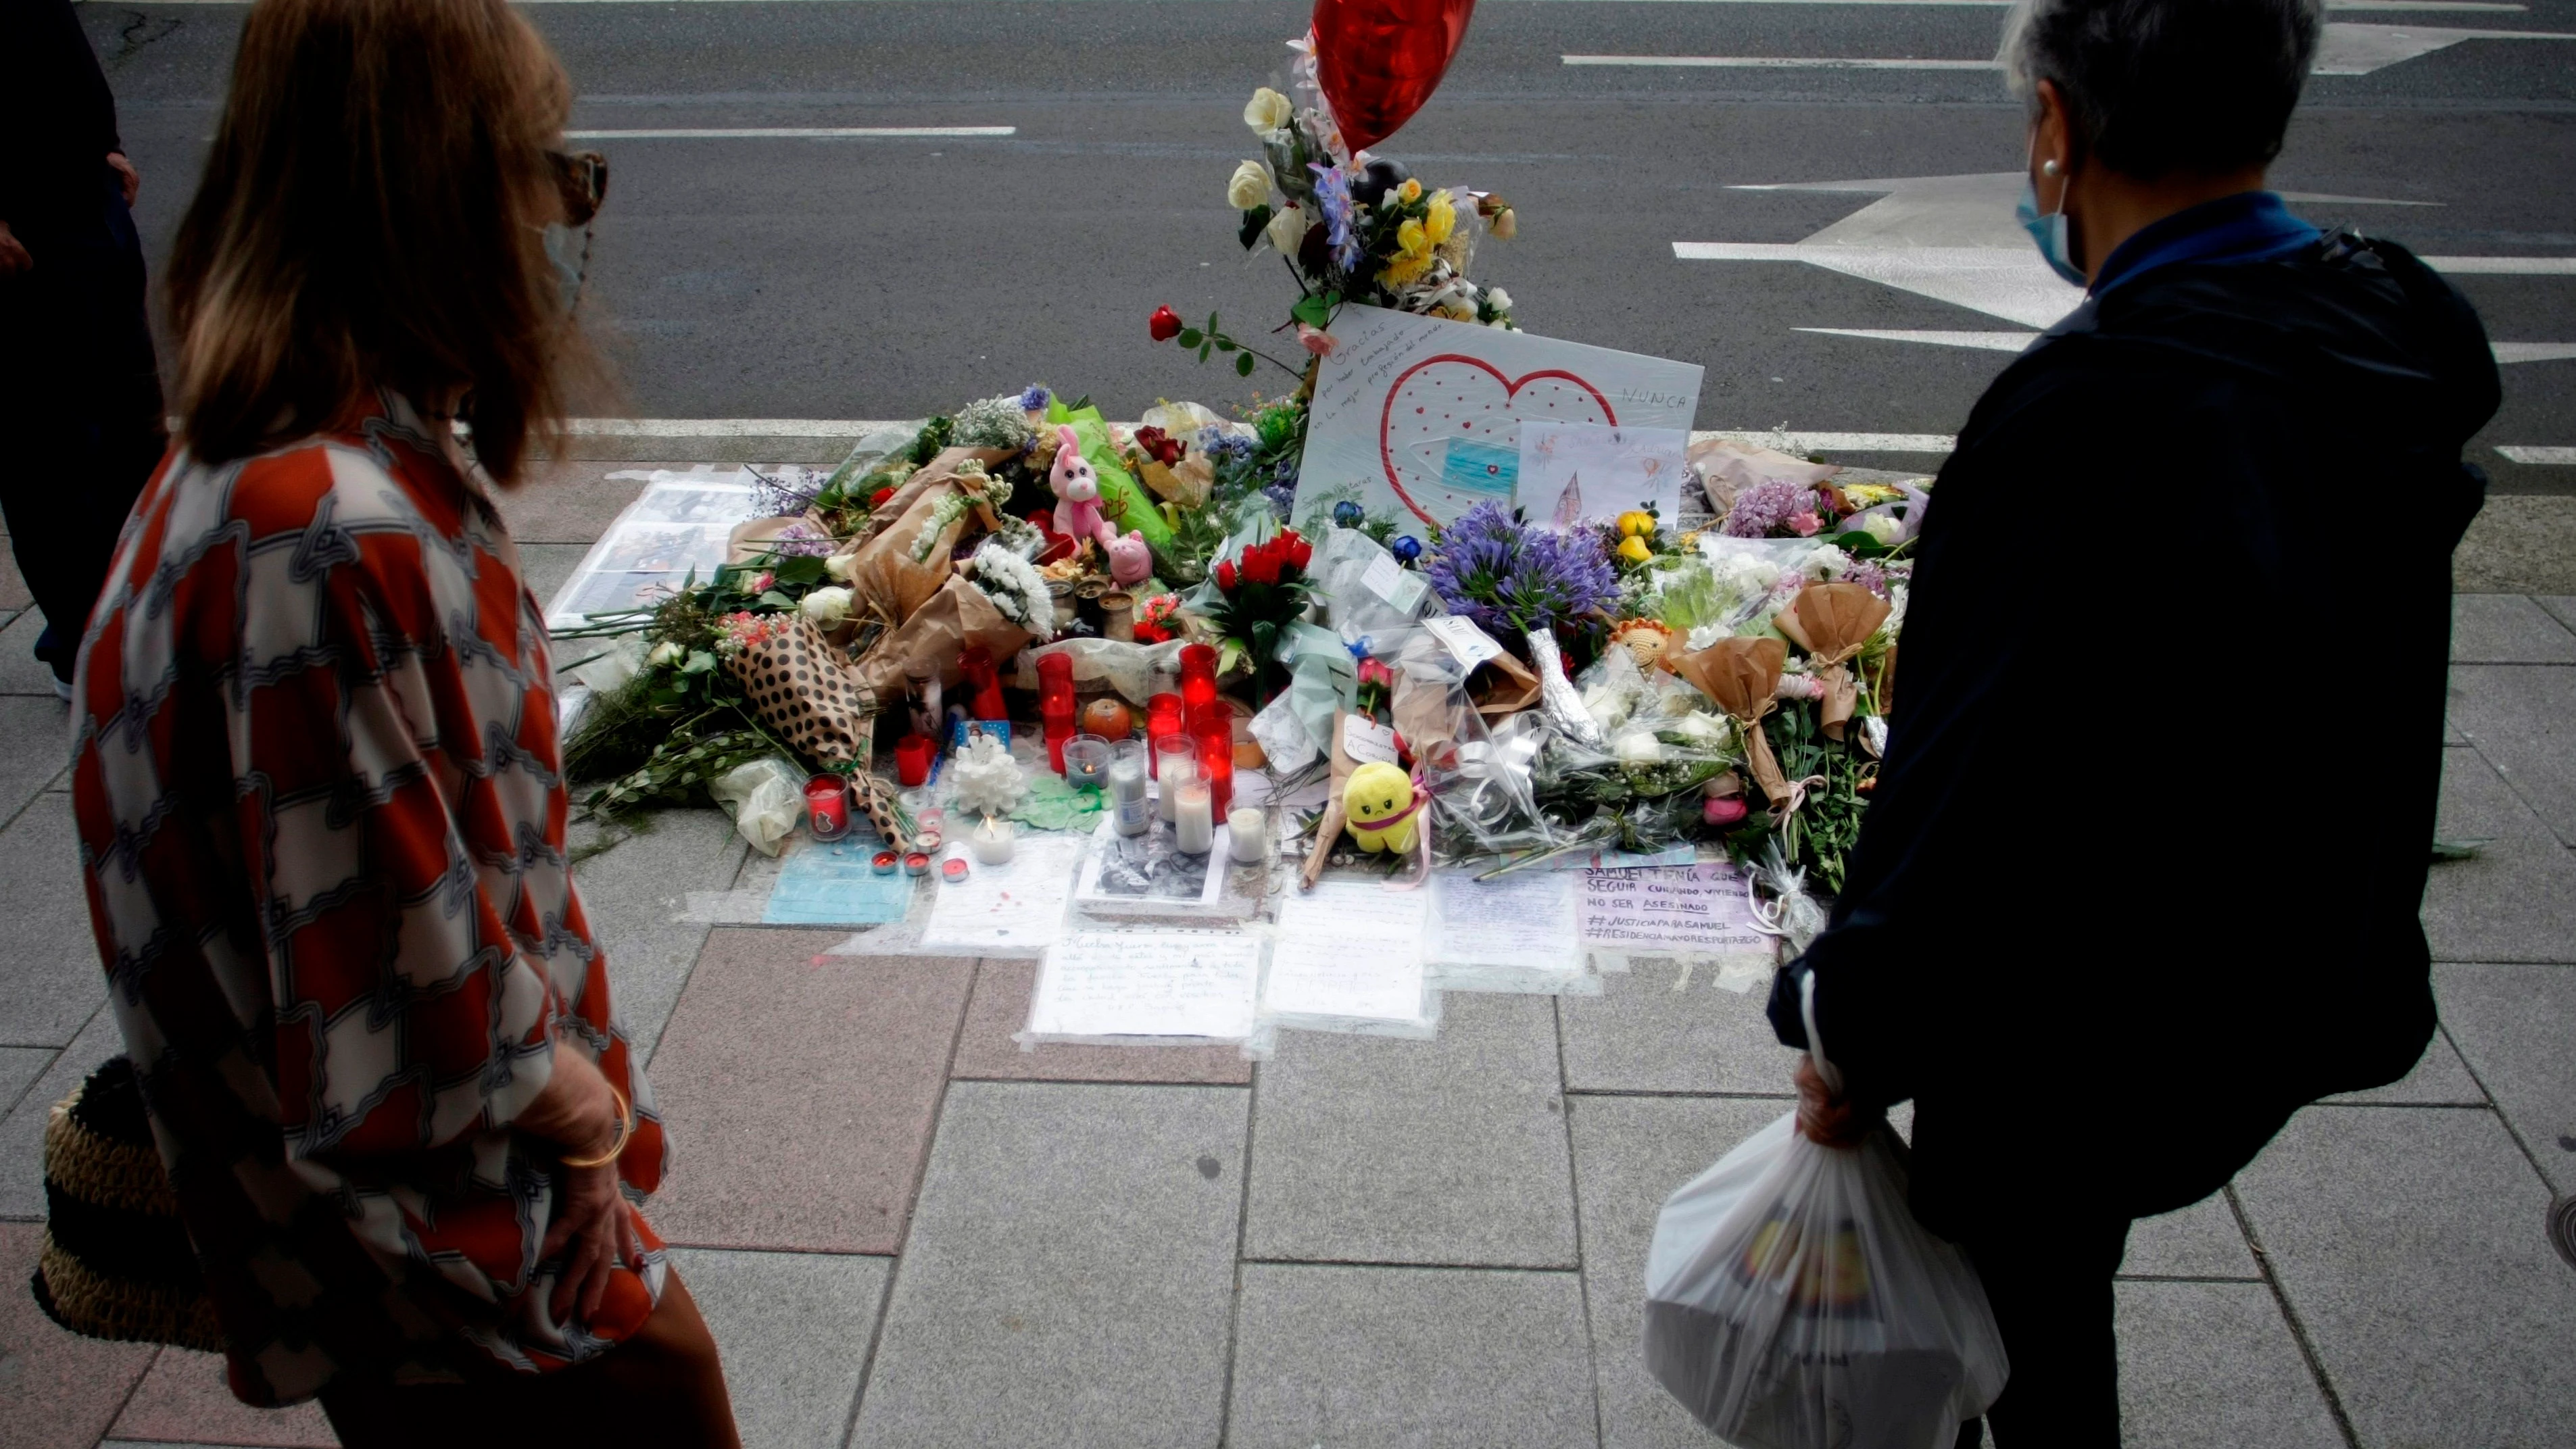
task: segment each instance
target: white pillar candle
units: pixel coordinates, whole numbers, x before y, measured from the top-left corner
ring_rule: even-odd
[[[1228,818],[1231,856],[1236,863],[1257,864],[1267,857],[1266,814],[1257,806],[1245,806],[1231,811]]]
[[[1108,768],[1108,790],[1116,831],[1122,835],[1133,836],[1143,834],[1151,823],[1151,805],[1147,798],[1146,768],[1142,751],[1115,755]]]
[[[1198,769],[1195,755],[1185,752],[1164,752],[1158,756],[1159,816],[1166,823],[1177,823],[1177,807],[1180,787],[1198,779]]]
[[[1010,822],[987,816],[972,833],[969,843],[975,861],[987,865],[997,865],[1009,862],[1013,858],[1015,847],[1015,830]]]
[[[1184,854],[1204,854],[1210,850],[1213,836],[1212,787],[1207,781],[1193,779],[1170,793],[1175,802],[1175,828],[1177,849]]]

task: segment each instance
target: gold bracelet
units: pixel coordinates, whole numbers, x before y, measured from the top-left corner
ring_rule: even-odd
[[[619,1126],[614,1140],[610,1146],[600,1154],[587,1158],[564,1157],[559,1160],[568,1168],[587,1169],[605,1166],[617,1161],[628,1144],[636,1124],[636,1118],[629,1098],[610,1084],[609,1089],[618,1104]]]

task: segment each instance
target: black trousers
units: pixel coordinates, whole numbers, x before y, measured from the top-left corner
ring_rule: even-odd
[[[163,400],[147,318],[143,251],[130,212],[105,165],[97,214],[12,221],[12,229],[34,259],[34,268],[0,280],[0,434],[12,447],[12,466],[0,470],[0,506],[19,568],[48,626],[38,652],[61,679],[69,680],[86,619],[104,580],[123,522],[166,446]]]
[[[1972,1239],[1965,1245],[1984,1285],[2011,1366],[2006,1388],[1986,1415],[2003,1449],[2117,1449],[2121,1441],[2113,1279],[2124,1255],[2130,1219],[2111,1218],[2065,1224],[2055,1228]],[[1963,1425],[1957,1449],[1975,1449],[1985,1440],[1980,1422]]]

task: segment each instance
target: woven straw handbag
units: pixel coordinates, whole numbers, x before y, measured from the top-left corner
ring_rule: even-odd
[[[146,1117],[138,1080],[127,1057],[112,1058],[50,1111],[43,1152],[48,1221],[30,1291],[43,1311],[62,1327],[94,1338],[158,1343],[221,1352],[223,1339]]]

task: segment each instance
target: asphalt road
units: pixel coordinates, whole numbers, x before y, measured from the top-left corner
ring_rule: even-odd
[[[1128,417],[1158,397],[1241,400],[1254,386],[1148,342],[1143,318],[1159,302],[1245,330],[1282,316],[1293,291],[1272,257],[1246,263],[1221,191],[1247,146],[1238,111],[1253,85],[1279,81],[1308,7],[1279,0],[1069,0],[1053,3],[741,2],[530,6],[575,79],[577,129],[1010,125],[1010,139],[606,139],[615,182],[597,231],[589,308],[622,377],[625,411],[650,418],[876,418],[917,415],[1040,379]],[[1476,272],[1509,288],[1533,332],[1704,363],[1702,426],[1909,434],[1953,432],[2009,352],[1797,329],[1999,333],[2030,324],[1798,260],[1679,260],[1674,242],[1796,243],[1878,201],[1872,194],[1732,188],[2004,172],[2021,162],[2023,124],[1993,71],[1567,65],[1564,55],[1990,59],[2004,11],[1971,5],[1486,0],[1440,94],[1383,151],[1432,180],[1504,192],[1520,210],[1521,236],[1483,249]],[[2506,258],[2576,255],[2576,40],[2468,39],[2356,75],[2315,77],[2274,176],[2282,189],[2357,200],[2303,203],[2311,218],[2397,237],[2430,254]],[[90,0],[83,17],[117,91],[130,152],[146,176],[141,222],[158,244],[175,224],[218,109],[243,6],[122,5]],[[2508,365],[2503,409],[2478,446],[2501,491],[2576,493],[2576,466],[2517,466],[2494,446],[2576,447],[2576,359]],[[2576,274],[2459,276],[2501,342],[2576,344]],[[2348,46],[2422,48],[2421,27],[2576,34],[2576,0],[2467,11],[2334,11]],[[2009,225],[2001,195],[1978,240]],[[1946,245],[1958,218],[1923,223]]]

